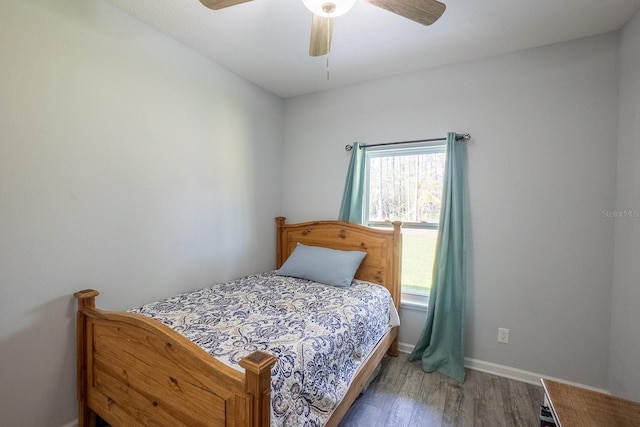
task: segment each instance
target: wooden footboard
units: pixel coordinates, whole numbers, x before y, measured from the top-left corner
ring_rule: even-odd
[[[179,426],[244,426],[265,427],[270,425],[270,410],[271,368],[277,359],[264,352],[254,352],[239,362],[247,373],[235,370],[218,361],[196,345],[169,328],[152,319],[129,313],[104,312],[95,308],[95,298],[99,292],[92,290],[84,290],[74,294],[78,301],[77,327],[79,427],[95,426],[95,413],[109,423],[117,426],[150,425]]]

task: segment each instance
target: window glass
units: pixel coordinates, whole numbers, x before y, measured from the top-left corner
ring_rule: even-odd
[[[364,206],[366,223],[371,226],[378,227],[388,226],[389,222],[398,220],[403,222],[402,294],[427,295],[430,287],[441,202],[445,163],[445,146],[432,146],[397,149],[367,149],[366,158],[366,178]]]

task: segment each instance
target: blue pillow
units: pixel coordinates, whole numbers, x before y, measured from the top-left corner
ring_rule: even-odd
[[[359,251],[346,251],[314,246],[309,246],[298,243],[294,250],[282,266],[276,273],[282,276],[287,276],[301,278],[338,287],[347,287],[351,285],[355,274],[367,252]]]

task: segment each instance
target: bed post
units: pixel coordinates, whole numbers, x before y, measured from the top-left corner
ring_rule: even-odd
[[[87,370],[87,345],[88,335],[86,317],[84,313],[85,309],[91,309],[95,308],[95,297],[99,295],[98,291],[88,289],[74,293],[78,305],[76,330],[77,334],[77,389],[78,411],[78,427],[87,427],[95,425],[95,415],[88,405],[87,400],[87,389],[88,385]]]
[[[245,369],[245,388],[249,403],[247,418],[249,426],[256,427],[270,427],[271,399],[271,369],[276,361],[275,357],[267,353],[260,351],[256,351],[239,361],[240,366]]]
[[[402,222],[398,221],[393,221],[393,242],[394,246],[393,251],[393,280],[394,282],[392,287],[393,289],[392,297],[398,311],[401,299],[401,281],[402,239],[401,228]],[[392,356],[399,356],[398,343],[398,337],[397,335],[390,345],[388,353]]]
[[[283,255],[283,250],[285,242],[282,241],[282,227],[284,226],[286,218],[281,216],[276,217],[277,228],[276,245],[277,243],[276,253],[277,257],[276,262],[276,268],[280,268],[284,262]]]

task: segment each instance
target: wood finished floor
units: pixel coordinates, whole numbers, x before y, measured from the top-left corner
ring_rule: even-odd
[[[406,353],[396,358],[384,357],[380,373],[360,398],[356,401],[342,421],[339,427],[394,427],[409,426],[416,427],[445,426],[478,427],[482,426],[501,427],[539,426],[539,407],[543,402],[543,391],[542,387],[467,369],[465,382],[460,384],[439,373],[423,373],[419,362],[408,362]]]

